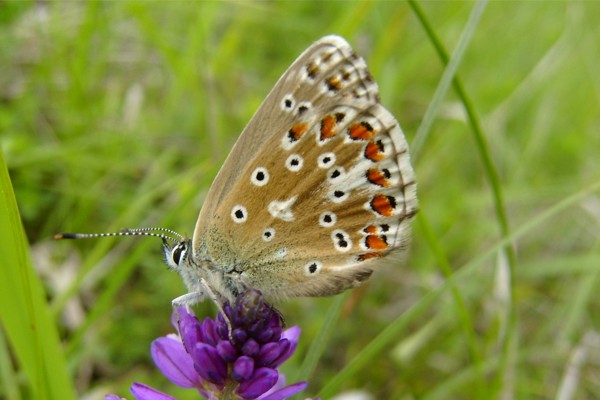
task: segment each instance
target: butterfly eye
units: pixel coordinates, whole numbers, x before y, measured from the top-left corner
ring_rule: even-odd
[[[186,248],[186,244],[184,243],[180,243],[173,248],[172,253],[172,258],[175,264],[179,265],[183,255],[184,255],[187,249]]]

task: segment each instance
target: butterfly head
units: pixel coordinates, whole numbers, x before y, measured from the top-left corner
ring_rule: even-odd
[[[169,267],[174,270],[179,271],[189,265],[191,261],[190,253],[191,249],[191,240],[187,239],[181,240],[174,244],[166,238],[162,238],[163,242],[162,248],[165,259],[165,261]]]

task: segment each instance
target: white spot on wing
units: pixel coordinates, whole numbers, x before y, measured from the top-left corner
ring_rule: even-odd
[[[275,235],[275,229],[273,228],[268,228],[263,231],[262,237],[264,241],[268,242],[272,240],[274,240],[273,239]]]
[[[303,101],[299,103],[297,109],[297,113],[299,116],[309,111],[313,107],[311,102],[309,101]]]
[[[346,172],[344,168],[345,167],[337,166],[336,167],[331,169],[328,174],[328,178],[331,183],[337,183],[343,180],[346,176]]]
[[[280,106],[282,110],[288,112],[292,111],[295,107],[296,102],[294,96],[291,94],[286,94],[282,99]]]
[[[335,190],[330,191],[328,195],[330,201],[334,203],[340,203],[344,201],[348,198],[350,194],[350,190],[337,189],[333,189]]]
[[[319,218],[319,225],[326,228],[334,226],[337,220],[337,218],[336,214],[330,211],[326,211],[321,214]]]
[[[274,257],[278,259],[282,259],[286,257],[288,252],[287,248],[284,247],[279,249],[274,253]]]
[[[309,262],[304,266],[304,271],[306,276],[315,275],[319,273],[322,268],[323,264],[320,261],[314,260]]]
[[[285,163],[287,169],[293,172],[297,172],[301,169],[302,169],[304,161],[303,159],[300,155],[296,154],[291,154],[287,159]]]
[[[327,152],[322,154],[318,157],[317,162],[319,168],[328,168],[335,163],[336,159],[335,153],[331,152]]]
[[[236,223],[242,223],[246,221],[248,217],[248,213],[246,208],[243,206],[239,205],[235,205],[232,209],[231,214],[230,213],[232,220]]]
[[[352,242],[349,234],[345,231],[338,229],[332,232],[331,235],[335,249],[340,252],[348,252],[352,247]]]
[[[294,196],[289,199],[284,201],[273,201],[269,203],[268,208],[269,213],[274,217],[289,222],[293,221],[295,218],[291,209],[297,199],[297,196]]]
[[[251,177],[251,183],[257,186],[263,186],[267,184],[269,180],[270,176],[266,168],[262,167],[258,167],[252,172]]]

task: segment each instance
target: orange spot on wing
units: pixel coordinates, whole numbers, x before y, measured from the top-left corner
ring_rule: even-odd
[[[369,252],[371,253],[368,253],[360,254],[357,258],[358,261],[367,261],[367,260],[383,256],[383,253]]]
[[[385,187],[389,187],[390,183],[387,178],[389,178],[389,172],[387,175],[376,167],[372,167],[374,168],[370,168],[367,172],[367,180],[371,183],[380,186]]]
[[[377,227],[374,225],[370,225],[365,228],[362,230],[366,233],[374,234],[377,233]]]
[[[367,247],[367,248],[375,250],[382,250],[387,248],[388,246],[385,236],[368,235],[365,239],[365,243]]]
[[[393,212],[396,205],[396,201],[394,197],[390,196],[382,195],[377,195],[371,200],[370,204],[371,208],[380,215],[388,217],[393,215]]]
[[[296,124],[289,130],[288,135],[291,141],[297,141],[305,134],[308,129],[308,125],[305,123],[300,123]]]
[[[374,136],[376,133],[373,127],[366,121],[361,121],[363,122],[353,124],[348,128],[348,132],[350,136],[353,140],[367,140]]]
[[[365,158],[375,162],[384,159],[383,148],[383,143],[380,141],[375,142],[370,140],[365,149],[364,154]]]
[[[320,140],[323,140],[328,139],[336,135],[334,128],[336,124],[336,117],[332,115],[326,115],[321,121]]]
[[[334,91],[338,91],[342,89],[342,85],[340,81],[337,77],[331,77],[326,80],[326,83],[329,90]]]
[[[318,73],[319,72],[319,68],[317,64],[314,62],[310,62],[310,63],[306,65],[306,69],[308,77],[312,79],[314,79]]]

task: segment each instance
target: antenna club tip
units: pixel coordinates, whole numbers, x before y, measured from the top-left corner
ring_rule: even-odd
[[[54,235],[54,239],[56,240],[65,239],[76,239],[77,237],[77,235],[76,234],[66,233],[57,233]]]

